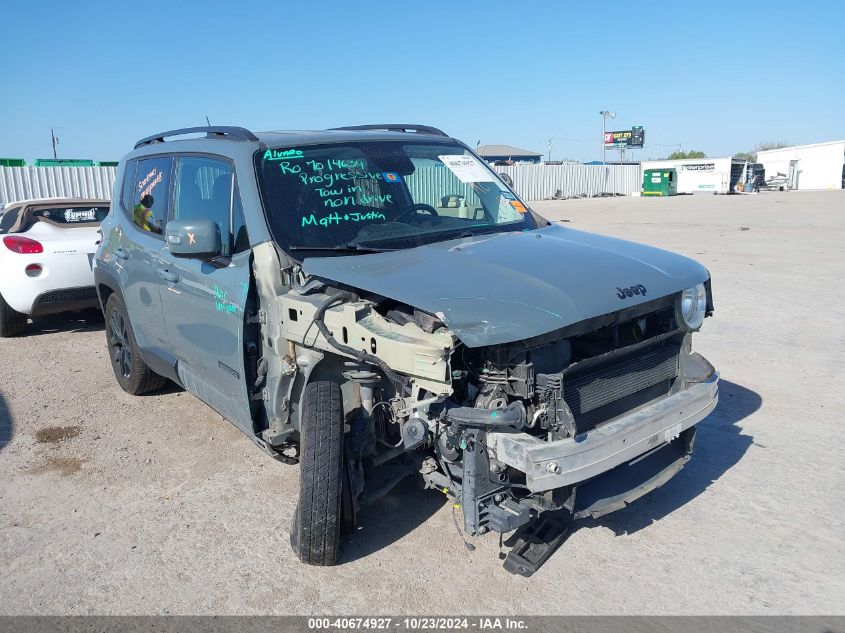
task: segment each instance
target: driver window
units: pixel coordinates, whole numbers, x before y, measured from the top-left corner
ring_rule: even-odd
[[[178,159],[176,182],[175,200],[172,218],[179,220],[203,218],[212,219],[219,227],[224,255],[231,255],[233,242],[230,228],[232,203],[233,171],[232,164],[225,160],[199,156],[183,156]]]

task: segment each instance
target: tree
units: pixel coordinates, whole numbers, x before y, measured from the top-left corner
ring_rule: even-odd
[[[752,151],[746,151],[734,153],[734,158],[745,159],[752,163],[757,163],[757,152],[773,149],[779,149],[784,147],[788,147],[788,144],[784,142],[774,142],[769,141],[758,143]]]
[[[788,144],[784,142],[774,142],[768,141],[766,142],[761,142],[756,145],[755,150],[756,152],[774,149],[778,149],[788,147]]]
[[[704,152],[696,150],[692,150],[687,152],[680,151],[676,151],[670,154],[667,158],[667,160],[674,160],[693,159],[706,158],[706,154]]]

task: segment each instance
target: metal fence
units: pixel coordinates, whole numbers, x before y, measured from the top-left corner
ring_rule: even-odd
[[[641,189],[640,167],[635,165],[515,165],[493,167],[497,173],[509,175],[513,182],[513,187],[522,198],[529,201],[563,197],[595,196],[605,192],[628,195]],[[111,199],[116,167],[0,167],[0,204],[31,198],[52,197],[85,197]]]
[[[641,185],[640,169],[638,165],[515,165],[511,166],[493,166],[498,174],[507,174],[513,182],[513,188],[523,199],[531,201],[555,198],[586,197],[596,196],[605,193],[629,195],[640,191]],[[473,200],[473,187],[459,182],[452,173],[445,169],[427,168],[417,168],[417,172],[404,178],[415,199],[434,204],[433,199],[445,193],[464,197],[468,200]]]
[[[116,167],[0,167],[0,205],[25,199],[59,197],[75,197],[111,199]]]
[[[530,201],[564,197],[596,196],[603,193],[608,193],[629,195],[640,190],[641,182],[639,165],[543,165],[527,164],[525,165],[501,166],[492,167],[497,173],[506,174],[512,179],[514,190],[524,199]]]

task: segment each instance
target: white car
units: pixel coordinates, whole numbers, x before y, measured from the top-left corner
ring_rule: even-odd
[[[106,200],[71,198],[56,198],[21,201],[5,205],[0,221],[0,337],[19,336],[25,331],[28,318],[59,312],[79,310],[98,306],[92,269],[93,256],[100,241],[100,222],[108,215],[110,202]]]

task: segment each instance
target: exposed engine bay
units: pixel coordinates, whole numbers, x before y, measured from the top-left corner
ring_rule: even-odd
[[[576,443],[615,418],[684,389],[683,359],[690,356],[690,334],[677,324],[674,295],[658,299],[530,340],[486,347],[467,348],[438,317],[391,300],[329,287],[320,282],[294,284],[296,291],[278,297],[290,354],[285,356],[288,375],[307,374],[317,365],[342,384],[347,429],[345,447],[347,485],[344,503],[345,521],[353,525],[358,508],[383,496],[408,475],[419,473],[428,487],[444,492],[463,510],[463,528],[469,535],[512,532],[546,510],[576,514],[577,481],[560,486],[546,483],[518,452],[497,450],[513,440],[551,447],[565,441]],[[290,402],[290,415],[279,434],[271,420],[264,437],[281,437],[293,445],[297,433],[296,405]],[[545,478],[562,475],[563,466],[552,460],[543,466]],[[681,453],[688,456],[694,429],[683,430]],[[307,355],[318,350],[341,355],[341,363],[322,353],[315,364]],[[650,440],[649,450],[676,439],[667,437],[664,441]]]

